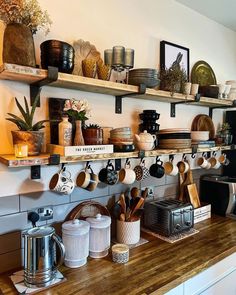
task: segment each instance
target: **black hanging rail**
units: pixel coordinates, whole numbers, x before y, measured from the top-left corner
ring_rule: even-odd
[[[196,94],[194,98],[194,100],[186,101],[188,100],[184,101],[174,102],[170,104],[171,108],[170,109],[170,115],[171,117],[175,117],[176,113],[176,105],[179,104],[188,104],[198,102],[200,101],[201,96],[200,94]]]
[[[31,84],[30,85],[30,93],[31,105],[32,105],[38,93],[40,88],[43,86],[47,85],[53,82],[57,81],[58,77],[58,69],[57,67],[53,67],[49,66],[48,69],[47,73],[47,77],[39,81],[35,82]],[[40,105],[40,99],[39,102],[37,106],[39,107]]]
[[[141,95],[145,94],[146,90],[146,86],[145,84],[141,84],[140,83],[138,92],[136,92],[120,95],[115,96],[115,113],[120,114],[122,113],[122,99],[123,97],[134,96]]]

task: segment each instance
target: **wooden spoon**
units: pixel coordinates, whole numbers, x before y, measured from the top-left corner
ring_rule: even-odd
[[[144,203],[144,198],[140,197],[138,201],[132,211],[130,215],[130,218],[132,218],[132,217],[138,209],[140,209]]]
[[[119,203],[121,207],[121,213],[124,213],[125,215],[126,211],[126,205],[124,193],[123,192],[120,196],[119,201]]]

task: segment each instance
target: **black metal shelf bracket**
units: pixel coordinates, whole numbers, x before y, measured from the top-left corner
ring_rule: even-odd
[[[123,97],[134,96],[141,95],[145,94],[146,90],[146,86],[145,84],[141,84],[140,83],[138,92],[130,93],[122,95],[119,95],[115,96],[115,113],[120,114],[122,113],[122,99]]]
[[[220,109],[235,108],[236,106],[236,100],[233,100],[232,105],[230,106],[217,106],[209,107],[209,115],[212,119],[213,114],[213,110],[216,109]]]
[[[47,73],[47,77],[39,81],[35,82],[31,84],[30,85],[30,95],[31,105],[32,105],[41,87],[49,84],[53,82],[57,81],[58,77],[58,69],[57,67],[53,67],[49,66],[48,69]],[[40,100],[37,106],[39,107],[40,105]]]
[[[188,104],[198,102],[200,101],[201,96],[200,94],[196,94],[194,98],[194,100],[190,101],[186,101],[188,100],[184,101],[174,102],[170,104],[170,115],[171,117],[175,117],[176,115],[176,105],[179,104]]]

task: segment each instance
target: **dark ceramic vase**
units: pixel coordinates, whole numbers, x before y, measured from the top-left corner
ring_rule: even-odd
[[[103,143],[103,130],[100,128],[86,128],[88,129],[84,129],[83,132],[84,140],[86,145],[98,145]]]

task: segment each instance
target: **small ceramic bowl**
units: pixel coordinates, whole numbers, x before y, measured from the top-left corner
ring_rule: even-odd
[[[192,141],[205,141],[209,140],[209,131],[191,131],[191,137]]]

